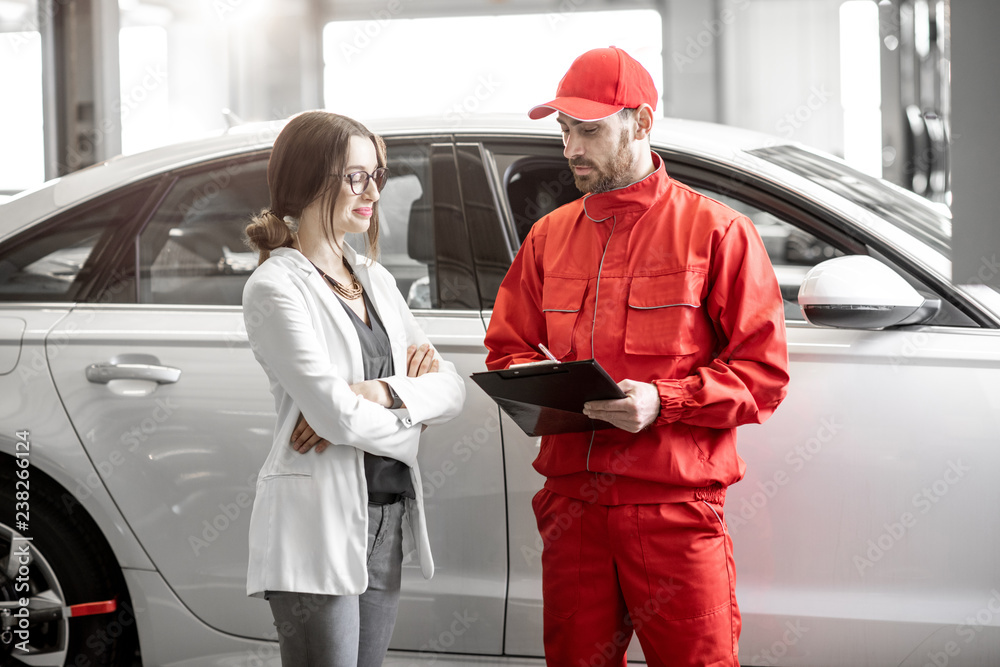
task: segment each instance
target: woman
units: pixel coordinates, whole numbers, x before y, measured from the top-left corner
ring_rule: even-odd
[[[292,118],[276,139],[267,172],[271,204],[246,229],[249,244],[260,252],[260,264],[248,281],[243,292],[244,315],[251,348],[268,376],[278,415],[273,444],[259,475],[251,519],[248,595],[268,598],[278,631],[282,665],[381,666],[395,622],[403,554],[416,552],[425,578],[433,575],[416,455],[422,425],[444,422],[459,414],[466,391],[452,364],[437,356],[404,303],[390,274],[380,265],[357,255],[344,239],[347,233],[366,233],[368,257],[378,256],[378,198],[386,179],[384,142],[355,120],[315,110]]]

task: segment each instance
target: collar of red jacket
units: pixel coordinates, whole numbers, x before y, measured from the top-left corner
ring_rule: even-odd
[[[587,195],[583,200],[586,216],[596,222],[603,222],[619,214],[648,209],[661,195],[670,184],[661,158],[657,153],[652,152],[654,171],[644,178],[625,187],[601,193]]]

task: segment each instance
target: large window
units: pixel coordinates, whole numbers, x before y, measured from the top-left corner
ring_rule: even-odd
[[[614,45],[626,50],[649,70],[659,91],[663,91],[662,26],[660,14],[653,10],[582,11],[583,2],[552,3],[553,12],[522,15],[447,17],[413,19],[396,17],[408,9],[403,2],[364,19],[327,23],[323,31],[325,108],[364,120],[377,117],[426,116],[440,120],[443,126],[456,127],[469,122],[477,113],[525,113],[529,108],[552,97],[556,84],[574,59],[586,50]]]
[[[0,203],[6,196],[44,182],[44,151],[43,134],[41,38],[36,26],[32,27],[33,3],[26,3],[18,23],[24,24],[9,33],[4,31],[5,18],[0,8],[0,70],[5,93],[5,103],[0,105],[0,144],[3,158],[0,162]],[[19,10],[15,2],[11,8]]]

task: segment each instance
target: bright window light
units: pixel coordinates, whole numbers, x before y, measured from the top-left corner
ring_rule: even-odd
[[[876,176],[882,176],[881,94],[878,5],[871,0],[851,0],[842,4],[840,8],[840,39],[841,95],[844,112],[844,159],[863,172]]]
[[[456,126],[481,113],[526,113],[532,106],[552,99],[557,83],[575,58],[589,49],[614,45],[626,50],[649,70],[661,95],[663,90],[661,18],[653,9],[593,12],[569,11],[553,14],[408,19],[374,18],[369,20],[331,22],[324,27],[324,84],[326,109],[362,120],[380,117],[427,116],[440,118],[444,126]]]
[[[44,136],[43,132],[41,40],[39,32],[10,32],[0,34],[0,70],[4,73],[3,84],[12,96],[16,96],[16,105],[10,97],[5,104],[0,105],[0,144],[4,160],[0,160],[0,192],[22,190],[44,182]]]
[[[121,95],[120,102],[122,129],[122,154],[130,154],[160,146],[171,141],[171,129],[167,74],[167,30],[159,26],[122,27],[119,36],[119,49]]]

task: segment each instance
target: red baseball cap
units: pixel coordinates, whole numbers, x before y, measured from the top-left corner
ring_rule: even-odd
[[[612,46],[588,51],[576,59],[558,85],[555,99],[531,109],[528,114],[531,119],[540,119],[558,111],[580,121],[595,121],[608,117],[626,108],[635,108],[645,103],[656,109],[658,95],[651,76],[645,68],[620,48]]]

